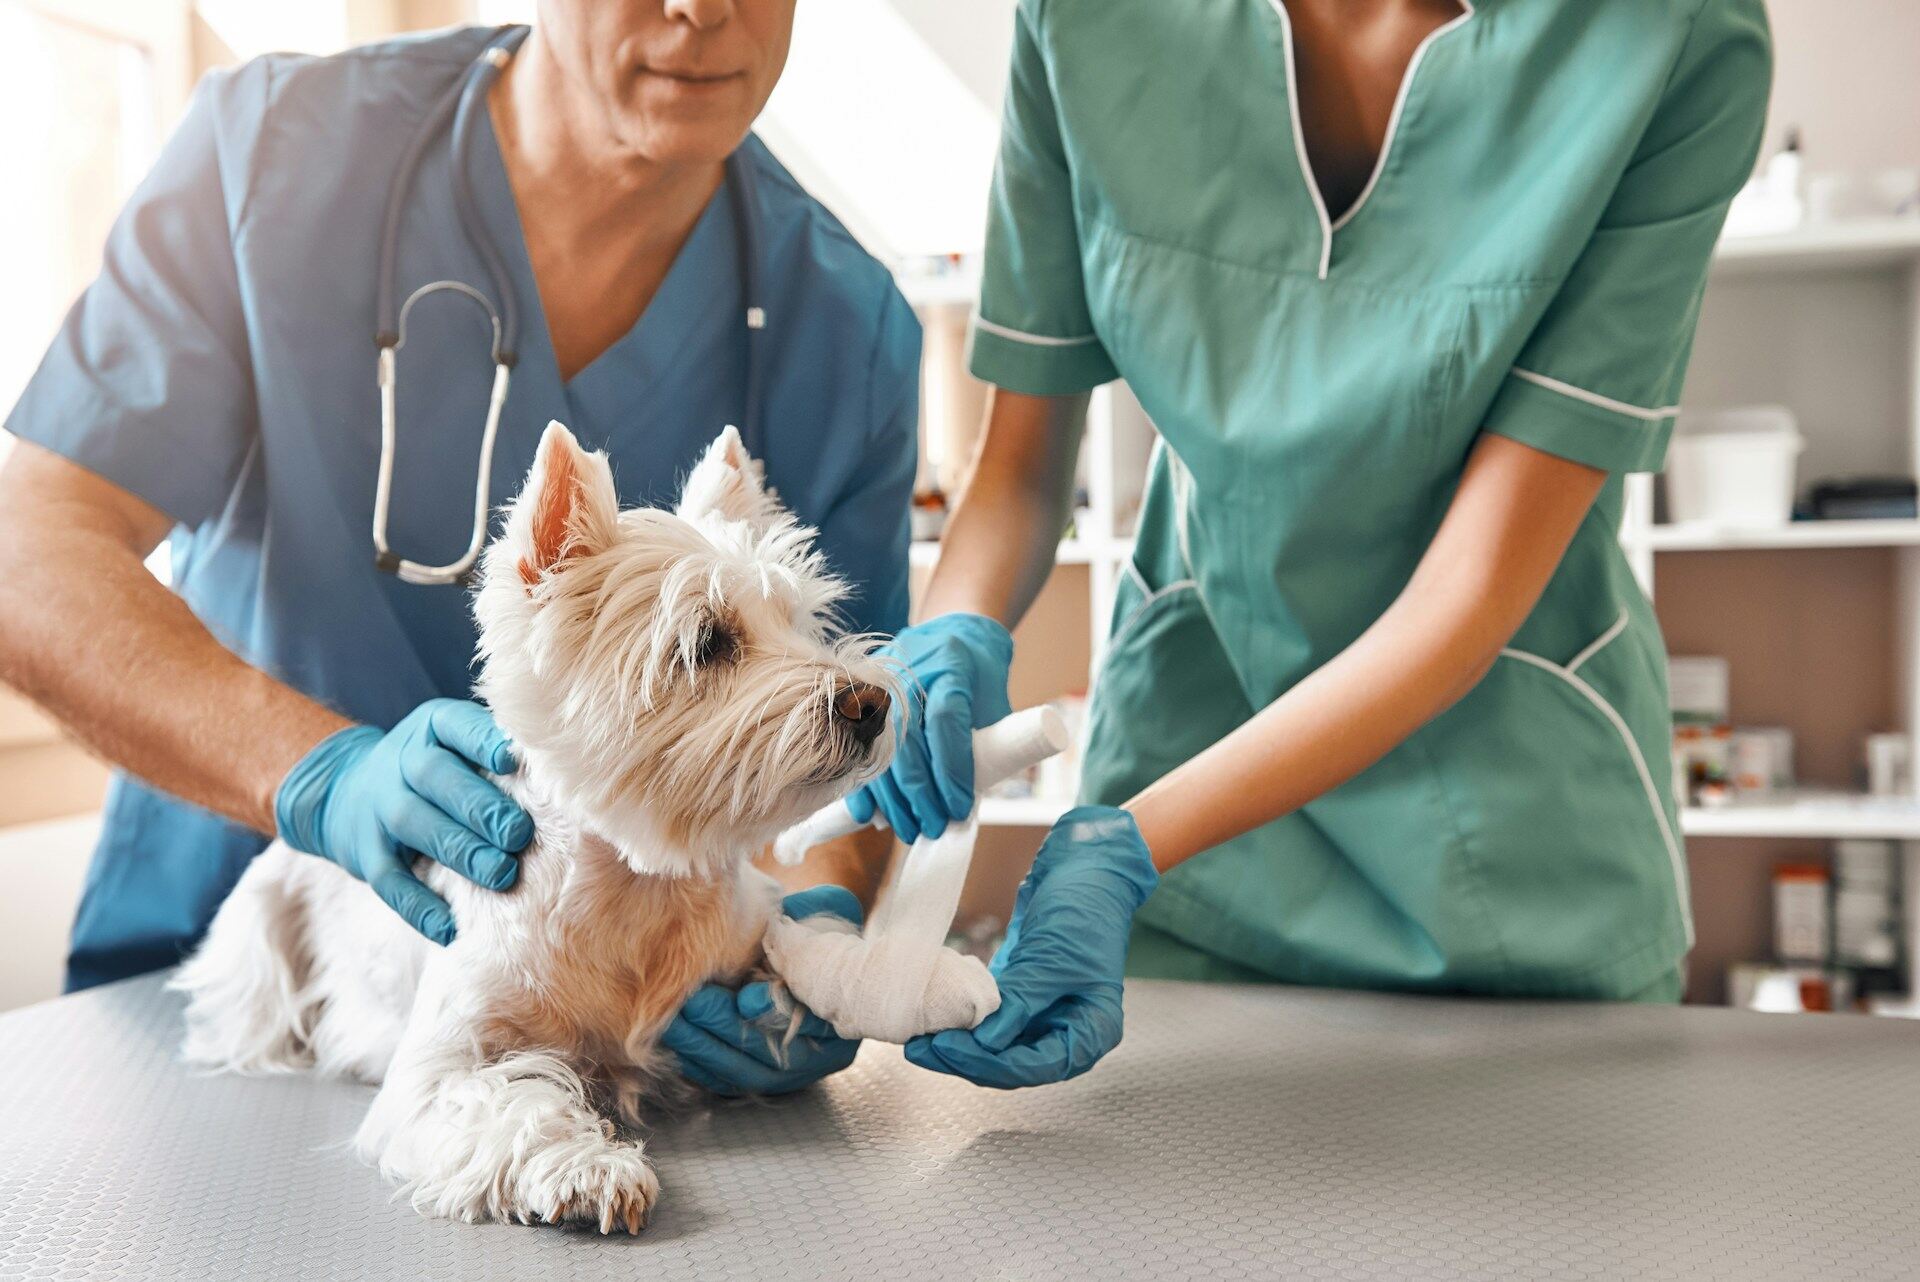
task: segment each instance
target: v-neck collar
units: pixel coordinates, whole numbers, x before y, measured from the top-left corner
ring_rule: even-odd
[[[1416,46],[1401,77],[1380,148],[1366,182],[1361,191],[1337,219],[1330,218],[1322,190],[1313,168],[1304,135],[1298,87],[1297,53],[1292,23],[1283,0],[1266,0],[1281,22],[1289,118],[1297,164],[1320,226],[1321,240],[1317,277],[1324,281],[1329,276],[1334,235],[1357,215],[1373,193],[1387,165],[1410,91],[1427,50],[1439,39],[1474,18],[1476,11],[1473,0],[1458,0],[1462,12],[1427,34]]]
[[[575,410],[599,399],[603,389],[616,384],[628,398],[636,385],[651,388],[673,377],[688,344],[716,320],[732,314],[729,309],[713,307],[714,300],[737,298],[741,288],[737,247],[740,242],[724,181],[715,189],[648,304],[632,327],[566,380],[561,376],[520,213],[490,115],[482,113],[478,125],[482,141],[477,147],[484,215],[506,253],[520,293],[521,312],[535,323],[522,326],[521,369],[537,354],[561,397]]]

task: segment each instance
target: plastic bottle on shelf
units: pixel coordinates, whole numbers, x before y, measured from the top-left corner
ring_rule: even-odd
[[[1774,916],[1774,953],[1780,962],[1825,965],[1831,951],[1829,896],[1830,880],[1828,870],[1819,864],[1783,864],[1776,867],[1773,878]]]
[[[1803,174],[1800,130],[1792,126],[1787,132],[1783,147],[1770,157],[1760,174],[1748,182],[1733,201],[1725,225],[1725,234],[1732,237],[1783,233],[1797,228],[1804,220]]]

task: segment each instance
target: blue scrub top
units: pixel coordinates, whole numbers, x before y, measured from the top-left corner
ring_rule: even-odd
[[[380,434],[373,337],[380,218],[401,155],[434,102],[470,67],[492,32],[465,28],[315,58],[275,55],[206,78],[180,127],[112,230],[99,278],[80,297],[5,427],[80,464],[175,516],[174,585],[216,637],[251,662],[354,718],[386,727],[427,698],[470,694],[476,633],[464,590],[406,584],[374,568],[370,529]],[[893,633],[908,617],[908,510],[916,453],[919,326],[888,274],[752,137],[742,147],[761,217],[766,473],[790,509],[818,530],[830,566],[856,587],[845,620],[855,630]],[[640,322],[569,382],[559,377],[498,145],[482,112],[467,161],[478,208],[516,283],[521,345],[496,449],[492,498],[502,503],[518,489],[549,419],[566,422],[587,446],[608,450],[623,504],[663,504],[722,425],[743,422],[746,360],[737,228],[725,187],[713,198]],[[76,921],[66,983],[73,990],[171,964],[198,938],[264,838],[123,776],[115,782]],[[416,307],[399,361],[399,435],[389,539],[395,551],[428,564],[455,559],[468,541],[478,444],[492,375],[485,324],[471,304],[442,292]],[[399,235],[398,292],[434,279],[458,279],[490,291],[490,278],[456,217],[445,134],[425,155]]]

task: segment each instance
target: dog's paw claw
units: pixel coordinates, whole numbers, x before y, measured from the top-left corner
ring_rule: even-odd
[[[575,1224],[597,1229],[602,1235],[610,1235],[622,1228],[632,1236],[644,1231],[660,1189],[656,1176],[637,1149],[617,1149],[584,1164],[567,1175],[546,1205],[543,1219],[550,1224]]]

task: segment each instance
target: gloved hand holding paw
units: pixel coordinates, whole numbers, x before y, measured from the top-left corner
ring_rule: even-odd
[[[756,981],[737,990],[715,983],[697,989],[665,1031],[661,1041],[676,1057],[684,1076],[720,1096],[773,1095],[795,1092],[851,1065],[861,1043],[838,1036],[826,1022],[810,1012],[802,1012],[800,1025],[789,1040],[787,1021],[777,1009],[768,983]],[[857,926],[864,920],[861,906],[852,892],[838,885],[824,885],[786,896],[781,911],[795,921],[823,914],[841,917]]]
[[[1159,875],[1131,814],[1113,807],[1081,806],[1067,812],[1050,831],[1017,895],[1007,934],[990,967],[1000,991],[1000,1007],[972,1030],[952,1030],[916,1038],[906,1043],[906,1058],[921,1068],[959,1076],[980,1085],[1004,1089],[1060,1082],[1083,1073],[1121,1041],[1123,974],[1133,916],[1158,884]]]

